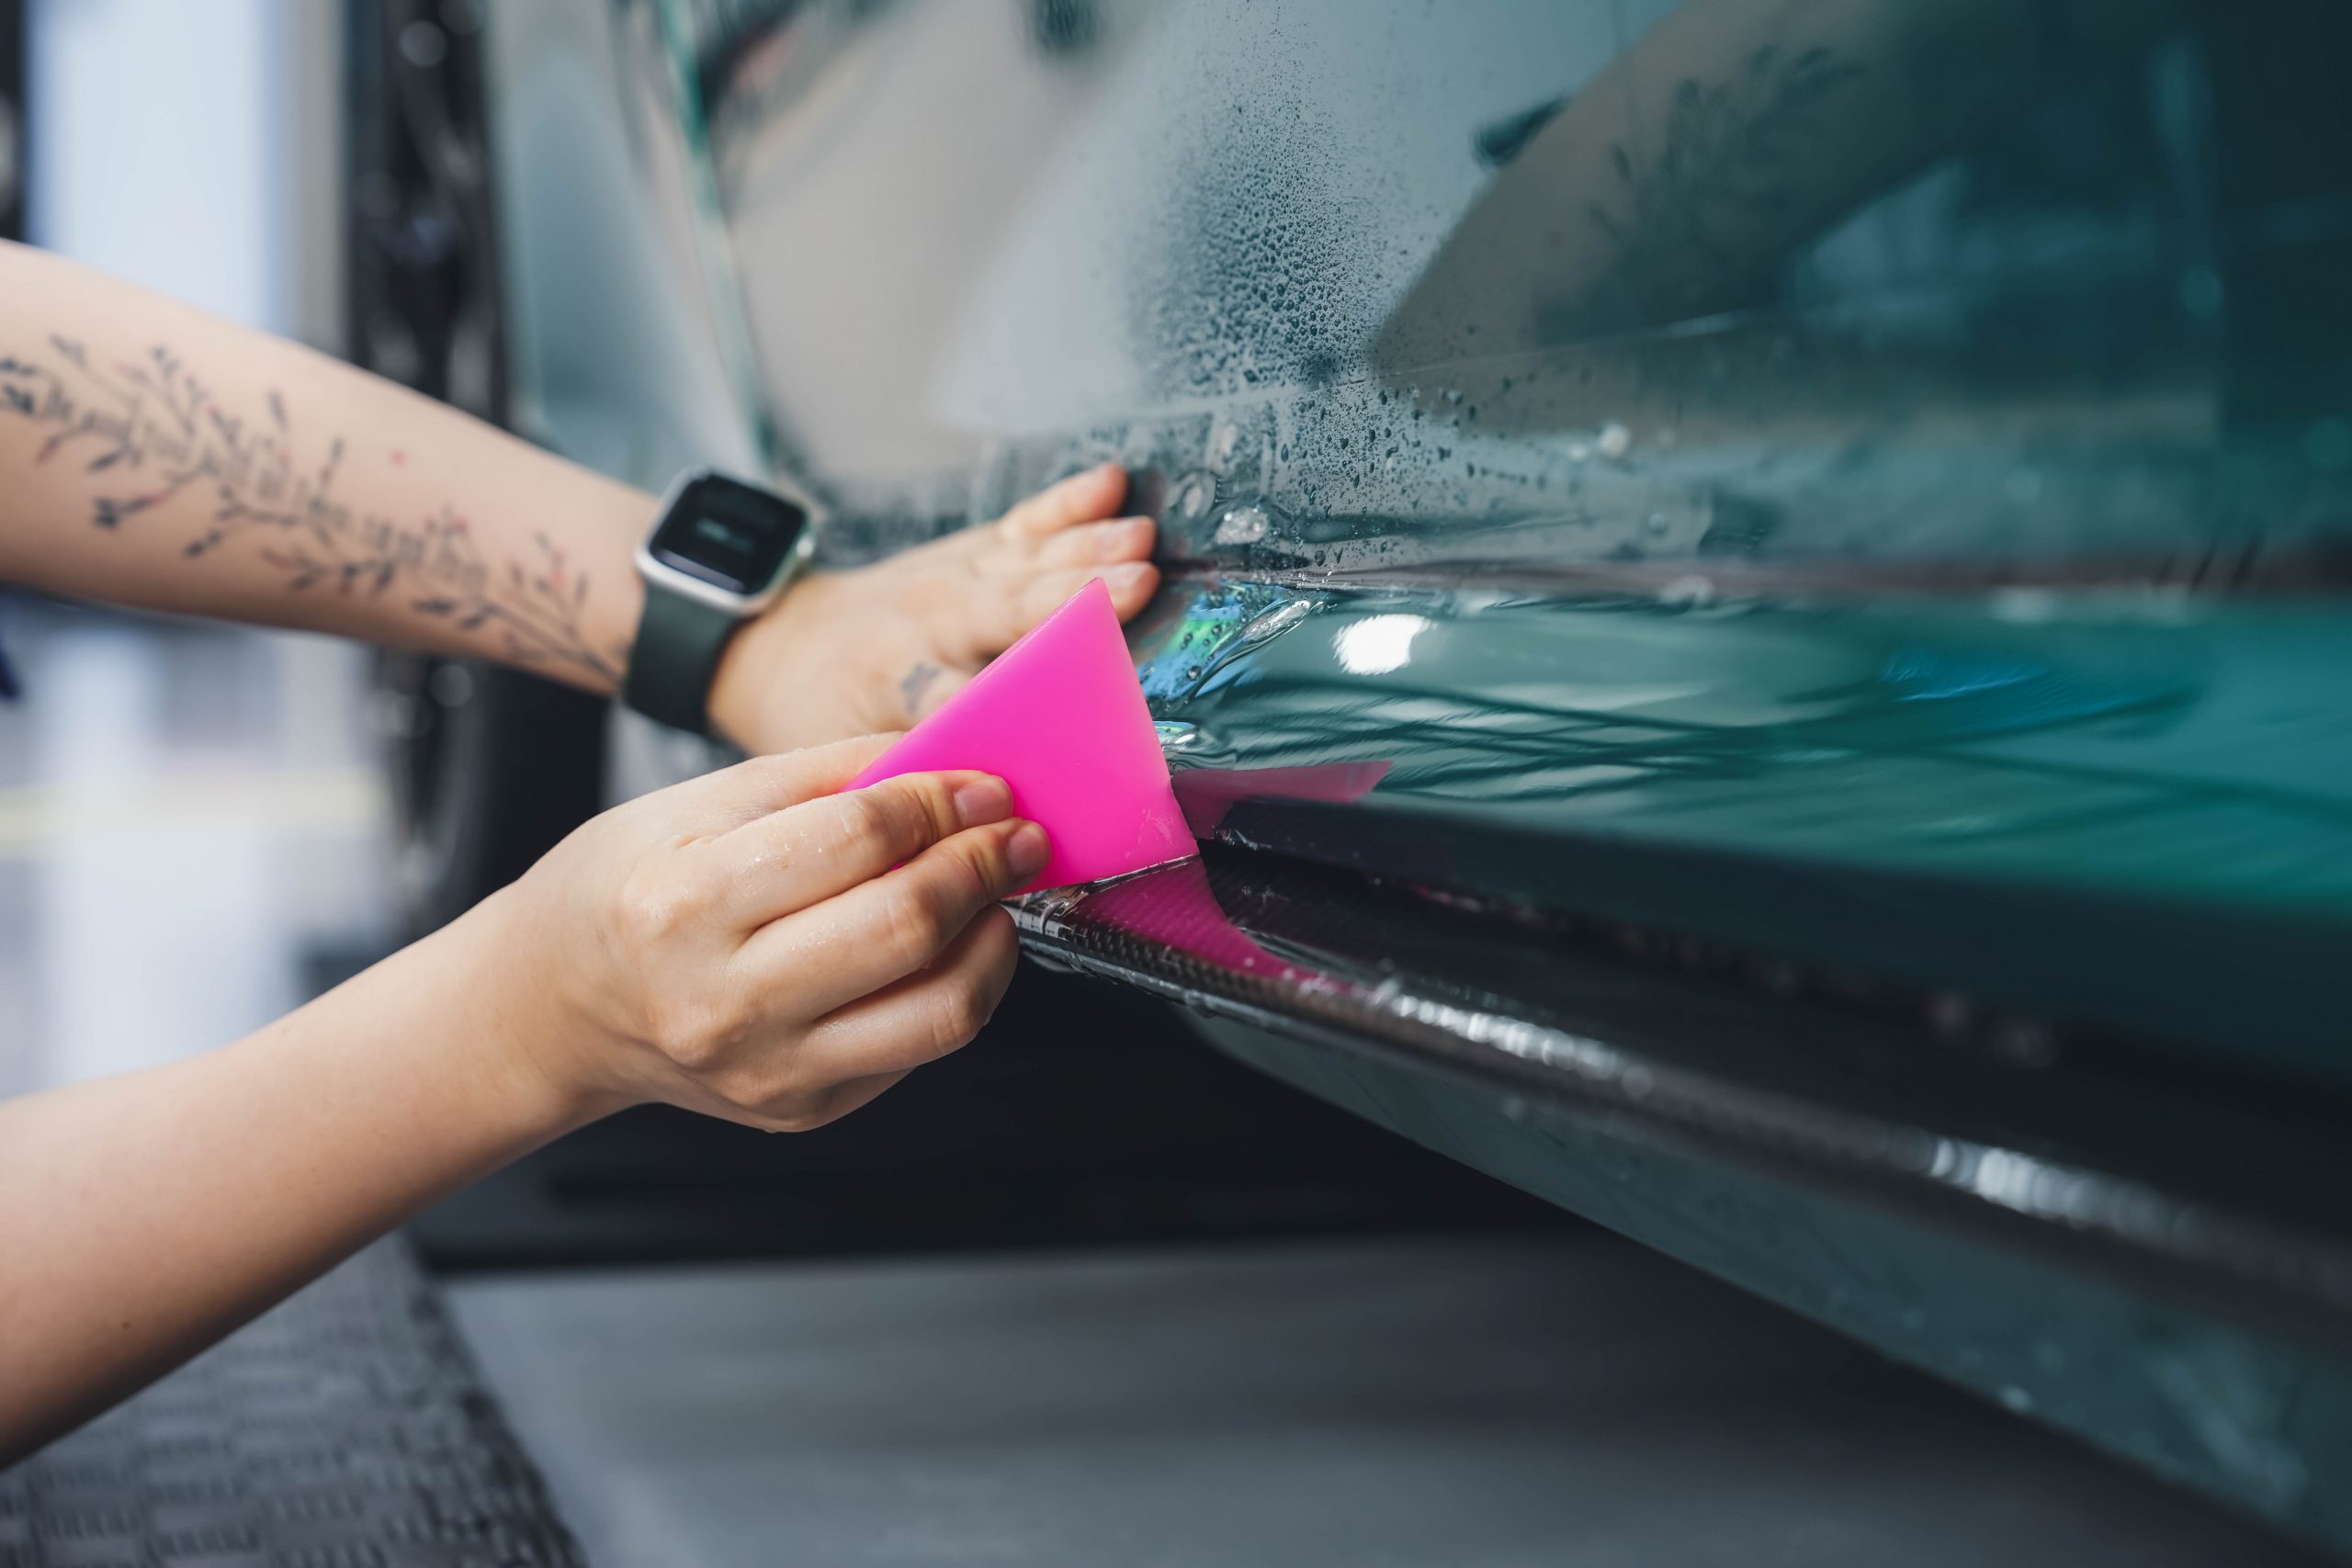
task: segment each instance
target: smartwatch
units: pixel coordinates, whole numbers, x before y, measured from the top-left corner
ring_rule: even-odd
[[[627,705],[666,725],[697,733],[707,732],[708,691],[728,640],[743,621],[772,604],[807,563],[814,545],[813,513],[806,502],[705,469],[683,473],[665,496],[656,521],[634,558],[645,589],[644,606],[621,694]]]

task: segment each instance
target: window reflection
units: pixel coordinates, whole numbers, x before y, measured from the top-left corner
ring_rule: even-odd
[[[2160,0],[1692,0],[1639,39],[1543,119],[1454,230],[1383,333],[1382,358],[1403,367],[1650,328],[1832,288],[1849,254],[1810,255],[1872,201],[1934,169],[1942,187],[1905,234],[1880,234],[1843,250],[1881,250],[1865,267],[1879,284],[1978,268],[2004,209],[2037,208],[2047,220],[2071,209],[2131,231],[2142,184],[2166,178],[2143,67],[2151,51],[2176,28],[2179,9]],[[2064,232],[1994,243],[2012,264],[2068,250]]]

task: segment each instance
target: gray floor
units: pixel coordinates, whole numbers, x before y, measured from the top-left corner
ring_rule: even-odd
[[[1997,1411],[1968,1402],[1663,1260],[1613,1242],[1549,1238],[1298,1245],[1106,1257],[740,1267],[462,1282],[450,1294],[456,1317],[597,1568],[713,1568],[730,1564],[1591,1565],[2253,1564],[2301,1560],[2280,1544]]]

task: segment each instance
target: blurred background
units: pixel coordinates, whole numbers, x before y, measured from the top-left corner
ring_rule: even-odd
[[[369,660],[367,650],[332,641],[121,615],[12,592],[0,608],[0,642],[24,682],[21,699],[0,707],[0,853],[5,859],[0,1092],[12,1093],[163,1060],[231,1040],[302,1000],[318,983],[317,965],[383,948],[393,932],[384,776],[368,724]],[[242,321],[334,351],[341,342],[340,20],[332,7],[285,0],[232,0],[196,6],[96,0],[8,0],[0,6],[0,207],[11,233]]]

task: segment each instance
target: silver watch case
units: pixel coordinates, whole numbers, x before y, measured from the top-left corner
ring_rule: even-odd
[[[647,582],[741,619],[754,615],[773,604],[805,570],[814,553],[816,536],[824,515],[801,488],[778,479],[750,482],[707,466],[681,470],[662,495],[649,527],[634,551],[634,561],[640,577]],[[733,479],[740,483],[756,483],[800,507],[808,521],[769,583],[752,594],[739,594],[659,560],[650,552],[650,544],[689,486],[707,476]]]

